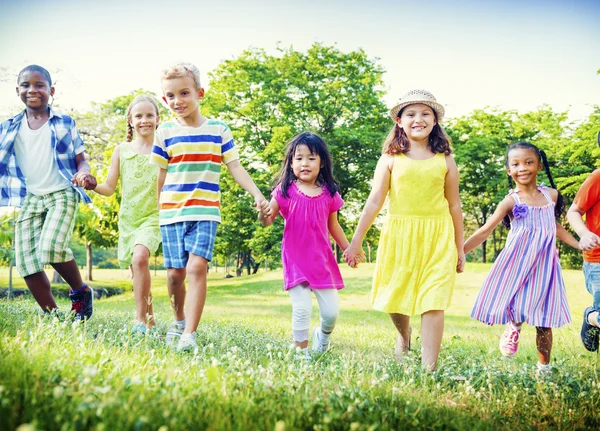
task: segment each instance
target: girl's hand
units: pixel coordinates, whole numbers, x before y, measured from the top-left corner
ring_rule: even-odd
[[[357,267],[359,263],[365,261],[365,254],[360,245],[352,241],[348,248],[344,252],[344,258],[346,262],[350,267],[355,268]]]
[[[267,217],[271,215],[272,211],[268,201],[265,199],[261,197],[261,198],[256,199],[254,205],[258,212]]]
[[[464,271],[465,261],[465,256],[464,251],[462,251],[458,253],[458,256],[456,268],[457,273],[461,273]]]
[[[97,182],[95,178],[91,173],[87,172],[77,172],[73,177],[71,181],[76,185],[82,187],[87,190],[92,190],[96,188]]]

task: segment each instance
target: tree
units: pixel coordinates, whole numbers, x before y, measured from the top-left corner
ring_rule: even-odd
[[[383,69],[362,50],[344,53],[333,47],[314,44],[305,54],[289,48],[278,48],[277,55],[270,55],[261,49],[246,50],[236,59],[224,61],[210,76],[210,89],[203,103],[203,109],[206,114],[220,118],[231,127],[246,164],[258,184],[268,184],[282,164],[284,147],[287,140],[301,131],[310,130],[320,134],[328,144],[334,161],[334,172],[341,184],[342,197],[364,201],[369,191],[369,181],[380,153],[380,145],[391,124],[382,97],[384,92],[382,78]],[[228,182],[222,200],[223,223],[221,235],[232,235],[227,240],[231,250],[247,253],[262,243],[252,240],[257,227],[255,211],[251,211],[250,202],[233,182]],[[261,253],[251,253],[260,263],[269,257],[263,250],[276,250],[277,246],[268,248],[263,243]],[[237,206],[244,202],[247,210],[241,211]],[[237,198],[228,199],[228,193]],[[233,229],[229,234],[226,227]]]

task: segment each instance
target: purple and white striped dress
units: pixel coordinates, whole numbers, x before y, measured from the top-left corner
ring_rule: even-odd
[[[554,211],[555,204],[542,185],[537,188],[547,198],[548,204],[541,207],[533,207],[522,204],[516,192],[510,192],[516,202],[510,229],[505,246],[497,258],[476,299],[470,316],[488,325],[503,324],[512,321],[518,323],[525,322],[532,326],[549,328],[563,326],[571,321],[563,278],[556,248],[556,225]]]

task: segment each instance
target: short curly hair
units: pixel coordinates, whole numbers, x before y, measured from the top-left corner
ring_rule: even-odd
[[[162,80],[167,80],[181,78],[186,77],[191,77],[193,80],[197,89],[201,89],[200,74],[199,69],[194,65],[190,63],[178,63],[164,70],[162,76]]]

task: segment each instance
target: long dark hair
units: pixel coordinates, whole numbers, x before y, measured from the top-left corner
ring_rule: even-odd
[[[558,190],[551,175],[549,163],[545,152],[529,142],[518,142],[509,146],[506,152],[505,165],[507,169],[509,166],[508,161],[509,153],[515,149],[523,149],[531,151],[537,156],[538,162],[542,163],[548,179],[552,188],[556,189],[558,193],[557,200],[555,207],[555,218],[558,220],[565,213],[565,205],[564,198]],[[510,228],[510,219],[508,215],[504,217],[502,222],[505,227]],[[509,188],[510,190],[514,187],[513,182],[511,177],[507,175]]]
[[[403,129],[394,124],[383,144],[382,153],[395,155],[393,154],[407,153],[410,149],[410,142]],[[428,138],[428,148],[434,153],[442,153],[449,156],[452,152],[451,147],[451,140],[439,123],[437,113],[434,109],[432,109],[436,122]],[[398,112],[398,116],[399,118],[406,107]]]
[[[297,179],[293,172],[292,163],[296,150],[299,145],[306,145],[311,153],[319,156],[322,164],[318,176],[317,181],[320,186],[326,186],[332,197],[339,191],[339,182],[334,178],[333,173],[332,160],[327,145],[323,139],[316,134],[309,132],[304,132],[295,136],[287,143],[285,156],[282,167],[272,182],[274,186],[280,183],[283,196],[288,197],[288,189],[292,183]]]

